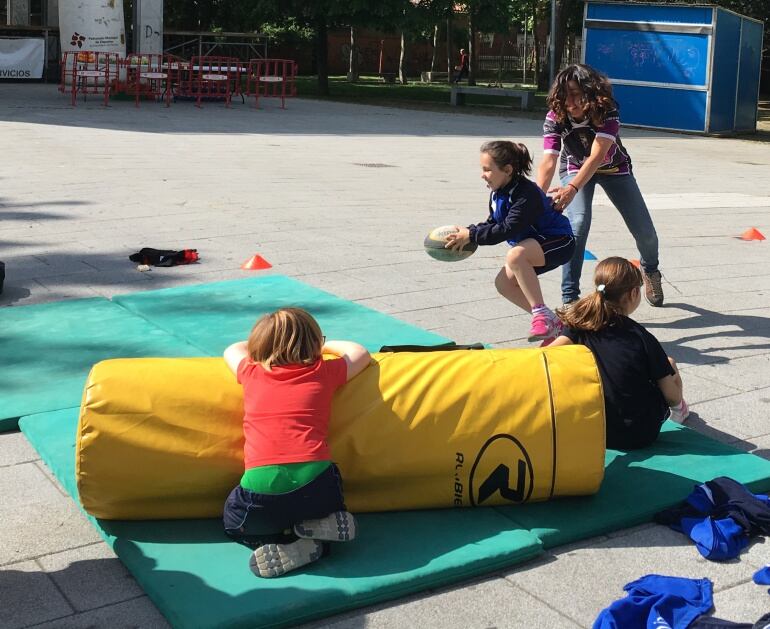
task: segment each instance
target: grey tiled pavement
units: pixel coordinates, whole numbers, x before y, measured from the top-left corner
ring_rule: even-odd
[[[477,150],[483,140],[503,137],[523,140],[539,155],[541,118],[395,109],[296,99],[283,112],[270,100],[260,112],[236,102],[229,111],[216,104],[160,106],[117,101],[107,110],[93,101],[71,108],[52,86],[2,84],[0,90],[0,257],[7,265],[6,288],[0,306],[14,306],[244,277],[238,265],[258,251],[279,272],[462,342],[484,341],[500,347],[524,346],[528,320],[496,294],[492,282],[505,248],[487,247],[455,266],[433,261],[422,250],[422,237],[432,226],[483,219],[487,196],[479,177]],[[636,315],[680,362],[695,429],[770,459],[770,242],[744,242],[735,237],[753,225],[770,237],[770,145],[741,139],[717,139],[625,129],[624,136],[660,236],[667,305],[659,310],[642,305]],[[648,572],[713,579],[717,616],[751,622],[770,609],[770,597],[750,580],[753,570],[770,560],[768,543],[756,543],[736,562],[706,563],[680,535],[651,524],[552,550],[536,561],[475,581],[356,611],[310,625],[314,627],[589,627],[599,610],[622,595],[622,585]],[[166,622],[61,489],[20,433],[0,433],[0,627],[165,627]],[[598,192],[589,247],[599,258],[612,254],[639,257],[619,216]],[[141,246],[199,249],[201,264],[139,273],[126,257]],[[542,278],[548,302],[558,302],[558,273]],[[584,276],[589,282],[594,263],[588,262]]]

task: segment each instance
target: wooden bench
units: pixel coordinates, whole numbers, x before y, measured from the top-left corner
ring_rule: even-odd
[[[451,87],[450,104],[453,106],[463,105],[465,101],[465,95],[468,94],[501,97],[512,97],[520,99],[521,110],[530,110],[532,102],[536,90],[530,89],[500,88],[494,88],[474,86],[463,86],[457,85]]]

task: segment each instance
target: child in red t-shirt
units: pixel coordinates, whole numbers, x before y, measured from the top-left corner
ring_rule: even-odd
[[[334,391],[362,371],[370,362],[369,352],[357,343],[342,341],[326,342],[318,324],[310,314],[300,308],[283,308],[258,320],[247,341],[233,344],[224,351],[224,359],[244,388],[244,449],[245,471],[238,486],[231,492],[225,504],[223,518],[226,535],[254,550],[250,562],[251,570],[260,577],[278,576],[319,559],[327,550],[322,541],[350,541],[356,536],[355,520],[345,507],[340,472],[331,459],[326,436]],[[336,355],[336,359],[324,360],[322,354]]]

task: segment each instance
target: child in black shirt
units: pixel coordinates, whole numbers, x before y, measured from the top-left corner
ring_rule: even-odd
[[[643,279],[640,270],[624,258],[610,257],[600,262],[596,267],[594,279],[596,290],[565,309],[557,311],[566,328],[551,346],[576,343],[586,345],[594,354],[601,376],[605,400],[607,444],[609,448],[631,449],[644,447],[654,442],[666,417],[681,424],[688,418],[689,411],[682,395],[683,388],[682,381],[674,360],[667,356],[657,339],[643,327],[628,317],[640,304]]]

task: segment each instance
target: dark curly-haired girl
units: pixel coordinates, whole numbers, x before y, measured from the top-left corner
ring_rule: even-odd
[[[580,294],[580,279],[586,244],[591,223],[593,194],[597,184],[602,187],[622,217],[635,240],[644,274],[646,300],[653,306],[661,306],[663,302],[661,275],[658,269],[658,238],[650,215],[632,172],[631,160],[619,137],[620,120],[609,79],[586,64],[573,64],[558,73],[546,100],[550,109],[544,123],[544,155],[537,174],[537,185],[552,195],[555,209],[568,213],[576,238],[576,249],[570,262],[562,267],[562,299],[565,304],[576,301]],[[558,163],[561,186],[550,187]]]

